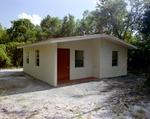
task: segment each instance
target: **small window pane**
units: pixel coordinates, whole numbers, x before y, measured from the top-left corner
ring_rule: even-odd
[[[26,51],[26,63],[29,64],[29,51]]]
[[[29,58],[27,58],[26,61],[27,64],[29,64]]]
[[[76,62],[75,66],[78,67],[83,67],[83,59],[75,59],[75,64]]]
[[[112,66],[117,66],[118,64],[118,51],[112,51]]]
[[[39,66],[39,50],[36,50],[35,53],[36,62],[36,66]]]
[[[36,60],[36,65],[39,66],[39,59]]]
[[[75,67],[84,67],[84,51],[82,50],[76,50],[75,53]]]
[[[113,51],[113,55],[112,53],[113,58],[117,58],[117,51]]]
[[[36,57],[39,57],[39,50],[36,50]]]
[[[75,57],[78,58],[83,58],[83,51],[75,51]]]

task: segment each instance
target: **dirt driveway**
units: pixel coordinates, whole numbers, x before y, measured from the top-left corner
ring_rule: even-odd
[[[26,118],[43,119],[52,119],[50,118],[59,119],[73,118],[82,119],[100,119],[98,118],[109,119],[123,118],[132,119],[132,118],[139,119],[143,119],[141,118],[150,119],[150,99],[149,97],[150,91],[143,87],[143,83],[145,80],[145,75],[140,75],[128,74],[127,76],[97,80],[75,84],[53,87],[43,82],[33,78],[29,76],[22,72],[22,69],[14,69],[10,70],[0,70],[0,119],[22,119]]]

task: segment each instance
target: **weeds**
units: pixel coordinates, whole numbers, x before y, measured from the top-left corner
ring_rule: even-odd
[[[76,113],[74,114],[80,114],[82,113],[78,110],[74,112]]]
[[[138,119],[143,119],[141,116],[137,115],[132,115],[133,118]]]
[[[27,106],[28,105],[23,105],[23,108],[26,108]]]
[[[18,101],[25,100],[27,98],[23,97],[17,100]]]
[[[0,81],[4,81],[4,79],[0,79]]]
[[[138,110],[137,112],[141,114],[144,114],[147,113],[143,110]]]
[[[96,111],[96,112],[100,110],[100,107],[96,108],[93,110]]]
[[[83,117],[79,116],[78,119],[85,119]]]
[[[8,97],[4,97],[3,99],[8,99]]]
[[[39,114],[40,112],[41,111],[37,111],[36,114]]]
[[[2,96],[5,92],[5,88],[4,87],[0,87],[0,92],[1,92],[0,96]]]
[[[4,91],[6,89],[4,87],[0,87],[0,91]]]

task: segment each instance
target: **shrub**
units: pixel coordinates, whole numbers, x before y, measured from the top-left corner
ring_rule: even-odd
[[[4,67],[9,66],[11,65],[11,61],[9,57],[7,55],[6,50],[6,46],[2,44],[0,46],[0,67]]]

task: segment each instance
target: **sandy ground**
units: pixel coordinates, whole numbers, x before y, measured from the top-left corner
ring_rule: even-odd
[[[150,119],[150,97],[149,99],[150,90],[142,86],[145,79],[145,75],[129,74],[127,76],[97,80],[75,84],[65,85],[53,87],[26,74],[22,72],[22,69],[12,69],[10,70],[0,70],[0,119],[25,119],[23,118],[32,119],[71,119],[69,118],[78,119],[97,119],[101,118],[106,119],[140,119],[144,118],[146,119]]]

